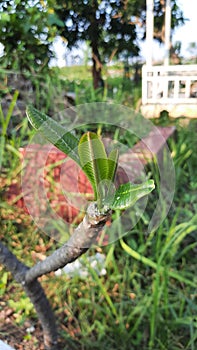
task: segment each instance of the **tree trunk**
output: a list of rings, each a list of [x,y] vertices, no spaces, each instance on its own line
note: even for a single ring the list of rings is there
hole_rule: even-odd
[[[97,45],[98,44],[94,42],[91,46],[92,46],[92,59],[93,65],[92,69],[93,83],[94,89],[96,89],[104,87],[104,83],[102,77],[102,65],[98,49]]]

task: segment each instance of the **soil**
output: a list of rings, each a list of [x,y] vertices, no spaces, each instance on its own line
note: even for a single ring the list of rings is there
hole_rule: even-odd
[[[33,331],[32,333],[28,333],[28,329],[32,330],[31,329],[32,325],[30,321],[26,321],[23,326],[16,325],[14,311],[8,307],[4,307],[5,302],[0,301],[0,307],[4,308],[0,311],[0,339],[17,350],[44,350],[43,341],[42,331],[39,324],[34,324],[32,329]]]
[[[16,319],[14,311],[9,306],[5,305],[5,301],[0,300],[0,339],[12,347],[16,350],[44,350],[43,338],[43,334],[42,329],[40,323],[36,320],[29,319],[27,318],[23,325],[16,325]],[[63,344],[59,338],[58,345],[58,350],[62,350],[65,349],[65,343]],[[64,327],[58,324],[59,331],[63,330]],[[57,322],[61,323],[59,319]],[[70,350],[73,349],[69,347]]]

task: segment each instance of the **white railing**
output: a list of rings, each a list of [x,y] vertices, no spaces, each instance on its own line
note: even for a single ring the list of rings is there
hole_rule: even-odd
[[[151,104],[197,104],[197,65],[183,65],[161,66],[148,66],[144,65],[142,69],[142,105]]]

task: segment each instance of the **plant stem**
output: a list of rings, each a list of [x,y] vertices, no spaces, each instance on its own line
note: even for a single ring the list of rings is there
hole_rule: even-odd
[[[24,264],[18,260],[14,254],[9,251],[7,247],[5,247],[0,241],[0,263],[4,265],[12,274],[16,281],[21,284],[21,285],[30,299],[35,308],[43,329],[43,333],[45,348],[47,350],[58,350],[57,343],[57,330],[56,326],[55,317],[48,300],[45,294],[43,289],[40,284],[36,279],[30,283],[25,283],[25,276],[29,268]]]
[[[18,260],[16,256],[12,253],[0,241],[0,263],[4,265],[13,275],[16,281],[21,284],[34,306],[43,329],[44,343],[46,350],[58,350],[57,333],[55,317],[43,289],[37,279],[39,277],[49,272],[54,271],[77,259],[80,255],[84,254],[95,241],[98,234],[103,228],[111,213],[101,215],[97,208],[96,203],[91,203],[83,220],[75,230],[68,242],[58,249],[43,261],[30,268]]]

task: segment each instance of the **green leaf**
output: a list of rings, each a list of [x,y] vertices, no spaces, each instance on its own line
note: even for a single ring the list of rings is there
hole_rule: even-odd
[[[112,204],[111,209],[116,210],[116,209],[123,210],[124,210],[135,204],[135,202],[144,196],[149,194],[155,187],[154,182],[153,180],[147,180],[147,181],[141,184],[133,184],[129,182],[125,184],[120,185],[115,194],[113,203]]]
[[[3,22],[9,22],[10,20],[10,15],[6,12],[4,12],[0,14],[0,20]]]
[[[78,140],[72,133],[68,132],[59,124],[54,120],[45,114],[39,111],[32,106],[28,106],[26,111],[28,119],[31,124],[35,129],[42,133],[44,137],[59,149],[73,159],[76,163],[80,163],[78,154],[77,149],[78,144]]]
[[[48,22],[50,26],[55,25],[59,26],[60,27],[64,27],[65,25],[63,21],[61,21],[57,15],[58,14],[52,13],[48,15]]]
[[[92,132],[86,132],[81,138],[79,142],[78,149],[79,156],[82,168],[90,181],[93,187],[94,192],[96,200],[98,197],[102,197],[102,195],[98,189],[102,187],[98,185],[108,178],[108,161],[104,145],[98,135]]]
[[[115,177],[117,167],[118,163],[118,158],[119,154],[118,149],[115,149],[111,151],[108,157],[108,180],[109,180],[113,182]]]
[[[105,209],[106,208],[110,209],[113,202],[115,192],[115,188],[114,181],[118,163],[118,151],[119,150],[115,149],[111,151],[108,157],[108,170],[107,179],[101,183],[102,187],[102,205]]]

